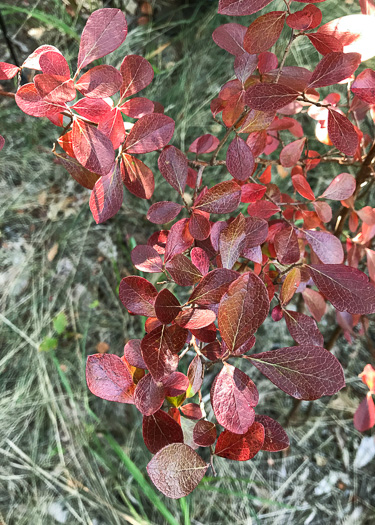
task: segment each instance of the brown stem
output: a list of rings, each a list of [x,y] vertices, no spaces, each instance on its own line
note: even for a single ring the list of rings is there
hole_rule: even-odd
[[[295,35],[293,28],[292,30],[289,41],[285,49],[283,57],[281,62],[279,68],[275,81],[276,83],[278,82],[280,77],[288,55],[290,51],[293,42],[296,38],[299,35]],[[290,12],[289,7],[287,4],[288,12]]]

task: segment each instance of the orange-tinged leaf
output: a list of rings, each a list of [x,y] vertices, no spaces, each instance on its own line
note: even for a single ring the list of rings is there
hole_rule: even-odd
[[[105,176],[110,172],[113,167],[115,159],[115,152],[110,139],[95,127],[75,117],[73,124],[72,131],[72,138],[73,150],[76,158],[84,167],[93,172]],[[117,174],[117,169],[112,172]]]
[[[362,373],[359,376],[365,384],[366,384],[370,391],[375,392],[375,371],[374,367],[370,364],[367,364],[364,368]]]
[[[251,459],[262,449],[265,439],[265,429],[260,422],[254,422],[253,424],[245,434],[239,435],[226,430],[220,434],[215,449],[215,455],[237,461],[246,461]]]
[[[363,432],[372,428],[375,424],[375,405],[371,394],[367,393],[366,397],[362,400],[356,411],[354,415],[354,426],[358,431]]]
[[[309,200],[315,200],[315,196],[314,193],[306,179],[302,174],[297,174],[292,176],[292,183],[294,188],[300,195]]]
[[[244,38],[243,46],[248,53],[253,54],[257,54],[266,51],[274,45],[279,38],[283,28],[286,14],[285,11],[272,11],[259,17],[249,26]]]
[[[295,267],[290,270],[287,275],[283,283],[280,295],[282,305],[288,304],[294,295],[301,281],[301,273],[299,268]]]
[[[141,160],[133,156],[123,153],[121,159],[122,159],[121,166],[121,174],[125,187],[133,194],[142,199],[149,199],[153,194],[155,185],[153,173]]]

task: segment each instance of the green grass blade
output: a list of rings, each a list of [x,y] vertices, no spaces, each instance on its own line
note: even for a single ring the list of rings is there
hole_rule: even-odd
[[[184,525],[191,525],[189,507],[189,501],[188,497],[184,497],[179,500],[183,517],[184,519]]]

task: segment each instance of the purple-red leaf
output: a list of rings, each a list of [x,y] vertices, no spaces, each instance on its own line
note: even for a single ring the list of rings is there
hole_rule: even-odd
[[[345,200],[349,198],[354,192],[356,187],[356,182],[354,176],[348,173],[341,173],[333,179],[333,180],[324,192],[320,197],[333,200]]]
[[[131,254],[131,258],[132,262],[137,269],[144,272],[153,273],[161,273],[163,270],[163,264],[162,260],[160,256],[155,249],[148,245],[138,245],[132,250]]]
[[[120,91],[121,99],[137,93],[149,85],[153,79],[154,73],[152,66],[145,58],[137,55],[127,55],[124,59],[120,67],[120,71],[123,79]]]
[[[314,88],[323,87],[336,84],[349,77],[356,71],[361,62],[361,55],[358,53],[344,53],[336,52],[327,54],[318,64],[314,70],[310,79],[309,86],[307,87]]]
[[[176,371],[164,378],[162,382],[165,389],[166,396],[171,397],[176,397],[180,395],[185,393],[189,386],[189,380],[187,376],[180,372]]]
[[[113,108],[109,114],[107,115],[107,119],[100,122],[98,126],[98,130],[100,131],[111,140],[114,149],[118,149],[124,140],[125,138],[125,134],[124,123],[121,112],[118,108]]]
[[[210,153],[216,149],[220,142],[218,138],[210,134],[206,134],[199,137],[193,141],[189,148],[189,151],[197,154],[197,155],[206,153]]]
[[[353,125],[346,116],[334,111],[329,108],[328,111],[328,135],[333,145],[342,152],[349,156],[353,156],[358,148],[359,138]]]
[[[172,322],[177,316],[181,310],[180,304],[178,300],[169,290],[165,288],[159,292],[156,298],[154,306],[157,318],[164,324],[168,324]]]
[[[184,328],[196,330],[203,328],[212,324],[216,320],[216,315],[213,311],[206,309],[190,308],[180,313],[176,319],[176,323]]]
[[[305,345],[324,346],[324,339],[315,322],[312,318],[302,313],[288,310],[284,310],[284,316],[289,333],[298,344]]]
[[[164,447],[173,443],[183,443],[183,433],[181,427],[172,417],[162,410],[159,410],[152,415],[143,417],[143,423],[142,427],[143,437],[146,446],[151,453],[155,454]]]
[[[254,85],[247,90],[245,94],[245,104],[255,110],[266,112],[275,111],[287,105],[295,100],[300,93],[296,90],[279,83],[263,83]]]
[[[178,285],[183,286],[191,286],[200,281],[202,277],[200,270],[184,255],[178,254],[166,263],[166,269],[171,275],[173,279]]]
[[[255,413],[253,407],[257,405],[259,398],[258,392],[254,383],[245,373],[231,365],[225,363],[221,371],[216,377],[212,385],[211,392],[211,402],[214,413],[218,423],[231,432],[238,434],[245,434],[253,424],[255,417]]]
[[[145,279],[141,277],[133,276],[128,276],[121,280],[119,288],[119,298],[123,305],[132,313],[149,317],[156,317],[154,306],[156,297],[158,293],[154,286]]]
[[[124,184],[131,193],[142,199],[149,199],[153,194],[155,185],[153,173],[141,160],[133,156],[122,153],[121,173]]]
[[[159,381],[176,370],[178,365],[179,359],[177,353],[174,352],[174,348],[170,330],[164,325],[156,328],[144,336],[141,343],[142,356],[149,372],[153,377],[155,381]]]
[[[352,92],[360,99],[365,102],[372,105],[375,104],[375,71],[371,69],[364,69],[356,78],[351,87]]]
[[[287,227],[275,234],[274,242],[274,246],[277,256],[277,258],[281,264],[287,265],[296,263],[300,258],[300,252],[297,235],[292,227]]]
[[[282,150],[280,154],[280,161],[283,167],[289,168],[295,166],[299,160],[301,156],[304,146],[306,138],[304,137],[300,139],[286,145]]]
[[[333,395],[345,386],[344,376],[342,367],[338,360],[328,351],[322,347],[310,345],[293,346],[252,355],[246,358],[255,366],[271,381],[279,388],[296,399],[314,400],[326,395]]]
[[[151,375],[152,374],[147,374],[141,378],[136,387],[134,393],[134,403],[139,411],[146,416],[150,416],[159,410],[164,401],[165,395],[164,387],[162,383],[156,383]]]
[[[219,26],[215,29],[212,35],[213,40],[217,45],[225,50],[229,53],[236,56],[240,56],[244,54],[245,50],[243,46],[243,42],[247,29],[246,27],[236,23],[230,23]]]
[[[147,114],[153,113],[155,108],[155,104],[150,100],[146,98],[142,97],[137,97],[131,99],[127,101],[119,107],[122,113],[132,118],[138,119]]]
[[[265,434],[264,442],[262,446],[262,450],[271,452],[275,452],[283,450],[289,447],[289,439],[285,431],[281,425],[276,421],[268,416],[264,415],[256,415],[254,420],[264,426]]]
[[[142,369],[146,369],[147,367],[143,360],[141,353],[141,339],[132,339],[127,342],[124,348],[124,356],[130,365]]]
[[[133,403],[133,391],[132,387],[133,383],[132,376],[128,368],[118,355],[110,354],[96,354],[88,356],[86,366],[86,379],[89,390],[95,395],[103,399],[123,403]]]
[[[242,214],[240,214],[220,233],[219,244],[219,248],[222,266],[223,268],[232,269],[242,251],[246,237],[246,222]]]
[[[195,403],[189,403],[180,407],[181,413],[187,418],[193,420],[198,420],[202,418],[202,413],[201,409],[199,405]]]
[[[227,151],[226,158],[226,165],[229,172],[235,179],[243,181],[247,180],[252,175],[254,168],[254,157],[250,148],[243,139],[237,136],[230,144]]]
[[[249,26],[245,35],[243,45],[246,51],[250,54],[257,54],[266,51],[272,47],[279,38],[283,28],[286,14],[285,11],[272,11],[259,17]]]
[[[196,444],[202,447],[207,447],[211,446],[215,443],[217,435],[217,430],[215,424],[209,421],[201,419],[203,420],[198,421],[193,430],[193,439]]]
[[[219,8],[218,10],[219,14],[234,16],[243,16],[252,14],[260,10],[269,4],[273,0],[219,0]]]
[[[310,288],[306,288],[302,294],[306,305],[308,309],[316,321],[319,322],[325,313],[326,309],[326,303],[324,299],[320,293]]]
[[[80,70],[93,61],[98,59],[112,52],[120,46],[125,40],[127,33],[127,25],[125,17],[120,9],[107,8],[97,10],[91,14],[86,24],[82,33],[78,58],[78,63],[77,68]]]
[[[196,266],[202,275],[206,275],[208,272],[210,263],[209,258],[207,254],[203,249],[199,247],[196,247],[192,249],[190,254],[192,263]]]
[[[305,238],[321,261],[325,264],[339,264],[343,262],[344,258],[344,253],[340,239],[339,239],[332,234],[324,231],[304,230]]]
[[[227,290],[230,284],[238,278],[238,273],[231,270],[218,268],[210,272],[202,279],[194,290],[189,299],[189,304],[194,303],[200,305],[211,305],[219,303],[222,297]]]
[[[90,197],[90,209],[93,215],[94,220],[98,224],[102,223],[115,215],[120,210],[123,200],[123,186],[119,167],[117,163],[110,172],[106,175],[101,176],[95,184]]]
[[[70,156],[64,152],[55,153],[58,161],[79,184],[84,187],[91,190],[94,188],[95,184],[100,177],[100,175],[92,172],[83,167],[78,161]]]
[[[107,120],[112,110],[111,106],[104,100],[98,99],[82,98],[75,103],[71,108],[75,110],[80,115],[96,123],[103,122]]]
[[[173,135],[175,124],[171,118],[163,114],[154,113],[149,115],[145,115],[134,124],[126,140],[125,148],[128,153],[148,153],[162,148],[168,144]]]
[[[94,67],[81,76],[75,85],[76,89],[80,91],[85,96],[90,98],[99,99],[109,97],[118,92],[122,83],[122,77],[120,72],[115,67],[108,65],[101,65]]]
[[[174,146],[167,146],[160,155],[158,161],[158,166],[161,173],[167,182],[182,195],[184,191],[188,174],[188,162],[186,157],[179,149]]]
[[[203,477],[209,465],[205,463],[201,457],[188,445],[180,443],[173,443],[162,448],[152,459],[147,466],[147,470],[150,477],[155,486],[166,496],[173,499],[178,499],[186,496],[195,489]]]
[[[263,243],[266,239],[268,234],[268,223],[264,219],[257,217],[245,217],[246,236],[245,241],[243,248],[243,252],[246,253],[250,249],[258,246]]]
[[[72,141],[74,154],[79,162],[90,171],[105,176],[112,170],[115,158],[115,152],[110,139],[95,127],[79,119],[74,119],[72,131]],[[116,168],[115,173],[118,173]]]
[[[251,459],[262,449],[265,439],[265,430],[262,424],[258,422],[254,422],[253,424],[245,434],[240,435],[226,430],[220,434],[215,449],[215,455],[237,461],[246,461]]]
[[[151,222],[157,224],[162,224],[167,223],[174,219],[180,212],[183,206],[175,202],[167,201],[162,201],[154,204],[150,207],[147,213],[147,219]]]
[[[165,252],[165,256],[164,260],[167,262],[176,255],[180,254],[187,250],[193,244],[194,240],[190,233],[189,228],[189,219],[182,219],[175,223],[171,228],[167,239]]]
[[[231,181],[225,181],[218,184],[209,189],[199,200],[199,201],[195,208],[210,213],[229,213],[235,210],[239,205],[241,197],[241,187],[233,180]]]

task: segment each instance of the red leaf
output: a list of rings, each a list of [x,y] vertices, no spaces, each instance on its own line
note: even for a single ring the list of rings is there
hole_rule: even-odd
[[[141,352],[141,339],[132,339],[127,342],[124,348],[124,356],[130,365],[142,369],[146,369],[147,367],[142,357]]]
[[[179,396],[184,393],[185,393],[189,386],[189,380],[187,376],[180,372],[176,371],[171,374],[165,378],[163,378],[163,383],[167,397],[175,397]]]
[[[66,106],[62,103],[53,102],[44,100],[33,83],[28,83],[20,87],[15,95],[15,99],[16,103],[21,110],[28,115],[38,117],[52,116],[57,114],[64,110]]]
[[[41,69],[43,73],[51,75],[55,75],[67,78],[70,78],[70,71],[69,66],[66,60],[63,55],[59,52],[55,51],[47,51],[42,53],[39,59],[39,64]]]
[[[88,356],[86,366],[86,379],[89,390],[95,395],[106,400],[133,404],[133,382],[131,374],[128,368],[118,356],[113,354],[97,354]]]
[[[109,97],[118,92],[122,83],[122,77],[119,71],[111,65],[100,65],[95,67],[94,67],[81,76],[75,85],[76,89],[80,91],[85,96],[89,98],[99,99]]]
[[[200,389],[203,383],[204,371],[201,359],[197,354],[189,365],[187,373],[190,385],[187,393],[187,397],[193,397]]]
[[[263,219],[267,219],[276,213],[280,212],[281,210],[277,205],[269,201],[262,200],[250,203],[247,209],[247,212],[250,216]]]
[[[186,418],[194,420],[198,420],[202,418],[202,412],[199,405],[195,403],[189,403],[180,407],[180,409],[183,414]]]
[[[356,131],[353,125],[346,116],[342,115],[336,111],[328,109],[329,112],[328,117],[328,135],[334,146],[347,155],[352,156],[355,154],[358,147],[359,139]]]
[[[97,10],[91,14],[84,28],[82,33],[79,51],[77,69],[80,70],[93,61],[109,54],[119,47],[125,40],[127,33],[127,25],[125,17],[120,9],[110,9],[106,8]]]
[[[216,313],[210,310],[206,310],[195,308],[190,308],[180,313],[176,319],[176,323],[184,328],[196,330],[207,326],[211,324],[215,321],[216,317]]]
[[[147,213],[147,219],[151,222],[157,224],[162,224],[167,223],[174,219],[180,212],[183,206],[174,202],[166,201],[162,201],[154,204],[150,207]]]
[[[144,416],[142,428],[144,442],[149,451],[153,454],[155,454],[164,447],[173,443],[183,443],[183,433],[181,427],[172,417],[162,410],[159,410],[150,416]]]
[[[290,446],[289,439],[285,431],[281,425],[276,421],[268,416],[264,415],[255,415],[255,422],[260,423],[264,427],[265,435],[264,442],[262,446],[262,450],[271,452],[275,452],[283,450]]]
[[[235,210],[239,205],[241,197],[241,187],[233,180],[231,181],[225,181],[218,184],[209,189],[203,196],[195,207],[196,208],[209,213],[217,213],[221,214],[225,213],[229,213]]]
[[[276,111],[281,108],[294,101],[299,96],[299,92],[291,88],[278,83],[267,83],[263,84],[257,84],[250,87],[245,94],[245,104],[253,109],[261,111]]]
[[[114,149],[118,149],[123,142],[125,138],[125,133],[124,124],[121,113],[116,107],[108,115],[106,120],[99,123],[98,130],[100,131],[110,139],[114,148]]]
[[[120,91],[121,99],[125,98],[137,93],[149,85],[153,79],[154,73],[152,66],[145,58],[137,55],[127,55],[124,59],[120,67],[120,71],[123,79]]]
[[[167,289],[162,289],[158,294],[155,301],[155,305],[154,305],[157,318],[164,324],[168,324],[172,322],[180,312],[181,310],[180,304],[177,298]]]
[[[337,237],[327,232],[322,231],[304,230],[305,238],[321,261],[325,264],[334,264],[334,265],[342,263],[344,259],[344,254],[341,242]]]
[[[252,14],[260,10],[264,7],[268,5],[273,0],[219,0],[219,7],[218,12],[219,14],[235,16],[243,16]]]
[[[287,265],[295,263],[299,261],[300,257],[300,252],[297,235],[292,227],[285,227],[275,235],[274,241],[274,245],[277,256],[277,258],[281,264]]]
[[[314,282],[318,288],[334,306],[338,311],[347,311],[352,314],[366,314],[375,313],[375,286],[368,282],[368,276],[353,267],[335,264],[309,265],[308,268]]]
[[[101,176],[95,184],[90,197],[90,209],[93,215],[94,220],[98,224],[102,223],[114,216],[120,209],[123,201],[123,186],[120,172],[118,164],[112,170],[108,175]]]
[[[96,123],[102,122],[107,120],[112,110],[111,106],[103,100],[99,99],[81,98],[70,108],[75,110],[80,115]]]
[[[189,151],[197,154],[198,155],[206,153],[210,153],[216,149],[220,142],[218,138],[210,134],[206,134],[199,137],[193,141],[189,148]]]
[[[177,353],[174,353],[174,349],[170,334],[165,325],[153,329],[150,333],[145,335],[141,343],[142,356],[149,371],[155,381],[159,381],[176,370],[178,365],[179,359]]]
[[[189,220],[189,229],[190,233],[194,239],[203,241],[209,237],[211,229],[211,224],[209,220],[209,214],[205,212],[198,210],[193,210]]]
[[[206,275],[208,273],[209,269],[209,264],[210,264],[208,256],[202,248],[196,247],[192,249],[190,254],[192,263],[196,266],[202,275]]]
[[[145,279],[141,277],[133,276],[122,278],[119,288],[119,299],[128,311],[134,314],[150,317],[156,317],[154,306],[156,297],[158,293],[154,286]]]
[[[371,105],[375,104],[375,71],[370,69],[364,69],[356,78],[354,82],[351,86],[351,91],[359,98],[363,101]]]
[[[246,223],[242,214],[240,214],[220,233],[219,244],[220,254],[222,266],[223,268],[232,269],[242,251],[246,237]]]
[[[150,100],[146,98],[142,97],[137,97],[127,101],[119,107],[122,113],[132,118],[138,119],[145,115],[149,114],[154,112],[154,103]]]
[[[262,449],[265,439],[265,430],[262,424],[258,422],[254,422],[253,424],[245,434],[239,435],[226,430],[219,435],[215,450],[215,455],[237,461],[246,461],[251,459]]]
[[[327,223],[331,221],[332,217],[332,209],[328,203],[324,202],[316,201],[318,202],[313,202],[313,205],[316,212],[319,218],[323,223]]]
[[[203,420],[198,421],[193,430],[193,439],[195,443],[199,446],[204,447],[208,447],[213,445],[216,441],[217,433],[216,427],[214,423],[201,419]]]
[[[147,465],[147,470],[150,477],[155,486],[166,496],[173,499],[177,499],[186,496],[195,489],[203,477],[208,467],[201,457],[188,445],[180,443],[175,443],[166,446],[160,450]]]
[[[198,268],[185,256],[179,253],[166,263],[166,269],[171,275],[173,279],[178,285],[183,286],[191,286],[200,281],[202,277],[202,275]]]
[[[300,158],[305,144],[306,139],[305,137],[300,139],[286,145],[282,150],[280,154],[280,161],[283,167],[287,167],[288,168],[292,167],[296,165]]]
[[[74,119],[72,131],[72,141],[74,154],[78,161],[86,168],[90,171],[106,176],[112,170],[115,158],[115,152],[110,139],[95,127],[79,119]],[[117,174],[117,169],[113,172]]]
[[[367,393],[366,397],[362,400],[356,411],[354,415],[354,426],[358,431],[363,432],[372,428],[375,424],[375,405],[371,393]]]
[[[154,186],[155,186],[153,173],[140,159],[123,153],[122,156],[121,169],[121,173],[124,184],[131,193],[142,199],[149,199],[152,195],[154,191]]]
[[[255,202],[263,197],[266,192],[267,188],[259,184],[253,183],[249,183],[241,186],[241,202],[246,203]]]
[[[32,69],[41,70],[40,61],[41,56],[45,53],[51,51],[57,52],[61,54],[58,49],[54,46],[48,45],[43,45],[39,47],[34,51],[34,52],[29,55],[22,65],[22,68],[27,68]]]
[[[0,135],[0,152],[3,148],[5,143],[5,141],[4,137]]]
[[[248,341],[264,321],[268,314],[269,308],[269,301],[266,288],[261,279],[251,272],[248,272],[243,274],[230,285],[227,292],[223,296],[220,302],[218,314],[218,324],[221,335],[223,339],[232,352]]]
[[[8,80],[12,78],[17,74],[20,69],[18,66],[11,64],[3,62],[0,62],[0,80]]]
[[[76,159],[72,158],[64,152],[60,153],[55,153],[59,164],[61,164],[76,181],[82,186],[88,189],[93,189],[97,181],[100,177],[100,175],[93,173],[82,166]]]
[[[229,53],[236,56],[241,56],[245,51],[243,44],[244,37],[247,29],[246,27],[236,23],[229,23],[220,26],[215,29],[212,35],[213,40],[218,46],[225,50]]]
[[[226,354],[226,350],[218,341],[214,340],[209,344],[207,345],[201,350],[203,355],[208,359],[213,362],[221,360],[224,356]]]
[[[306,305],[308,309],[316,321],[319,322],[325,313],[326,309],[326,305],[325,301],[320,293],[316,291],[309,288],[306,288],[302,294]]]
[[[235,58],[234,67],[235,75],[243,85],[257,67],[258,59],[257,55],[253,54],[249,54],[245,52],[241,55],[240,55]]]
[[[287,25],[292,28],[297,30],[304,31],[308,29],[314,29],[321,23],[322,19],[322,14],[319,8],[312,5],[309,5],[304,7],[301,11],[296,12],[288,16],[286,20]]]
[[[309,345],[303,345],[278,349],[246,357],[264,375],[279,388],[296,399],[314,400],[326,395],[333,395],[345,386],[343,370],[338,360],[328,351],[322,347]]]
[[[302,174],[297,174],[292,176],[292,183],[294,188],[300,195],[309,200],[315,200],[315,196],[314,193],[306,179]]]
[[[160,155],[158,161],[158,166],[161,173],[168,183],[182,195],[184,191],[188,174],[188,162],[186,157],[180,150],[173,146],[167,146]]]
[[[207,305],[207,306],[219,303],[222,297],[227,290],[230,284],[238,278],[238,273],[231,270],[219,268],[211,271],[201,280],[193,292],[189,299],[189,304],[194,303],[200,305]]]
[[[259,73],[263,75],[264,74],[272,70],[277,68],[278,64],[278,60],[277,56],[273,53],[266,51],[267,52],[260,53],[258,57],[258,67]]]
[[[147,153],[165,147],[171,139],[173,134],[175,125],[173,120],[169,117],[163,114],[153,113],[155,114],[145,115],[135,123],[126,139],[125,148],[128,153]]]
[[[171,228],[167,239],[164,259],[165,263],[167,262],[176,255],[180,254],[188,249],[193,244],[194,240],[189,231],[189,219],[182,219],[175,223]]]
[[[254,170],[254,158],[251,150],[244,140],[237,136],[229,145],[226,156],[226,165],[229,172],[235,179],[243,181],[247,180],[252,174]]]
[[[150,416],[159,410],[163,403],[165,396],[165,392],[163,384],[155,382],[151,374],[147,374],[142,378],[141,378],[136,387],[134,393],[134,403],[139,411],[146,416]]]
[[[259,17],[249,26],[245,35],[243,45],[246,51],[251,54],[257,54],[266,51],[274,45],[279,38],[283,28],[286,14],[285,11],[272,11]]]
[[[289,332],[293,338],[298,344],[305,345],[324,346],[324,339],[315,322],[312,318],[302,313],[286,310],[284,310],[286,324]]]
[[[153,273],[161,273],[163,270],[163,264],[162,260],[160,256],[155,249],[148,245],[138,245],[132,250],[131,255],[131,259],[134,266],[139,270],[144,272]]]
[[[253,382],[245,373],[231,365],[225,363],[221,371],[216,377],[212,385],[211,392],[211,402],[214,413],[218,423],[231,432],[238,434],[245,434],[254,422],[255,414],[253,407],[257,405],[259,398],[258,392]]]
[[[309,87],[317,88],[336,84],[349,77],[356,71],[361,61],[361,56],[357,53],[342,53],[336,52],[327,54],[318,64],[314,70],[310,79]]]
[[[325,55],[334,52],[343,52],[343,47],[341,43],[334,36],[327,34],[316,32],[318,33],[312,33],[306,34],[310,41],[320,54]]]

